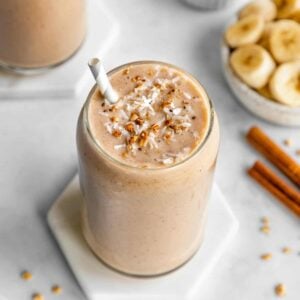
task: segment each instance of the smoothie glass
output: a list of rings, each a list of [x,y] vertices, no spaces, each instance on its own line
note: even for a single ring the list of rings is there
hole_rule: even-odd
[[[0,66],[21,73],[33,73],[43,71],[62,63],[73,55],[82,43],[85,35],[86,27],[86,5],[85,0],[4,0],[0,0]]]
[[[205,97],[208,111],[208,129],[202,141],[191,155],[182,161],[169,166],[163,166],[159,168],[145,168],[129,165],[116,159],[106,152],[94,137],[90,129],[88,114],[90,100],[96,88],[92,89],[84,105],[79,117],[77,131],[77,142],[79,161],[79,170],[81,189],[83,195],[82,220],[84,237],[95,254],[106,264],[119,271],[129,274],[141,276],[152,276],[162,274],[178,268],[192,257],[197,251],[203,240],[209,196],[212,184],[219,143],[219,125],[213,106],[200,83],[190,75],[177,68],[199,87],[199,92]],[[147,61],[126,64],[109,72],[108,76],[135,64],[150,64],[155,62]],[[164,63],[158,63],[165,67],[171,66]]]

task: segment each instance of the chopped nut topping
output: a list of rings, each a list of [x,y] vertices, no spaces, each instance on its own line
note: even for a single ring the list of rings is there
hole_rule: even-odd
[[[164,137],[166,140],[170,140],[172,136],[171,133],[166,133],[164,136]]]
[[[128,75],[129,73],[129,69],[128,68],[124,70],[122,74],[124,75]]]
[[[148,136],[147,132],[143,131],[142,131],[140,135],[140,138],[143,139],[147,138]]]
[[[112,136],[113,134],[113,136],[118,138],[121,137],[122,133],[120,132],[122,131],[117,130],[113,131]]]
[[[31,280],[33,276],[31,275],[33,274],[28,271],[23,271],[21,274],[22,279],[26,280],[27,281]]]
[[[292,139],[285,139],[284,141],[284,145],[288,147],[291,147],[293,143]]]
[[[282,247],[282,253],[287,254],[288,254],[292,253],[292,249],[288,247],[284,247],[283,249]]]
[[[135,143],[138,139],[138,136],[131,136],[128,140],[128,144],[130,144],[130,145]]]
[[[148,70],[147,73],[147,75],[151,76],[155,75],[154,74],[153,70]]]
[[[116,110],[116,109],[115,105],[114,105],[110,107],[109,110],[111,112],[115,112]]]
[[[131,123],[127,123],[124,127],[128,132],[133,133],[135,132],[134,127],[135,126]]]
[[[62,293],[62,289],[59,285],[56,285],[52,286],[51,290],[53,293],[57,295]]]
[[[163,108],[170,106],[172,104],[172,100],[173,99],[169,98],[165,100],[164,100],[161,105],[162,109]]]
[[[282,297],[286,295],[286,289],[285,285],[284,285],[280,283],[281,284],[277,284],[275,287],[275,294],[280,297]]]
[[[264,253],[266,254],[262,254],[261,257],[262,260],[266,260],[266,261],[271,259],[272,258],[272,254],[270,253]]]
[[[153,126],[152,124],[150,128],[154,133],[158,133],[160,128],[161,127],[157,124],[153,124]]]
[[[44,300],[45,299],[43,295],[39,293],[36,293],[32,295],[32,300]]]
[[[139,144],[140,147],[146,147],[148,143],[148,139],[140,139]]]
[[[164,123],[166,126],[170,126],[172,124],[172,120],[168,119],[164,121],[166,122]]]
[[[266,234],[269,234],[270,232],[270,227],[266,225],[263,225],[260,229],[260,231]]]
[[[119,118],[114,116],[110,118],[111,122],[113,122],[114,123],[119,121]]]
[[[133,121],[134,121],[139,118],[138,113],[137,115],[134,111],[132,114],[131,112],[130,120]]]
[[[133,82],[141,81],[142,80],[141,76],[138,75],[133,78],[132,79]]]
[[[174,133],[178,133],[182,132],[182,128],[183,130],[182,126],[177,125],[173,124],[172,125],[168,126],[176,132]]]
[[[139,125],[143,125],[144,124],[144,120],[141,118],[137,118],[135,121],[136,124]]]
[[[265,225],[268,225],[269,223],[269,218],[264,216],[264,217],[261,218],[261,222]]]
[[[147,146],[148,142],[148,134],[144,131],[142,131],[140,135],[139,144],[140,147],[144,147]]]
[[[127,153],[129,152],[123,152],[122,155],[123,158],[127,158],[129,154]]]

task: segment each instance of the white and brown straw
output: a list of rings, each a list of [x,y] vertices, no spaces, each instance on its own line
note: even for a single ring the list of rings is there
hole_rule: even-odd
[[[106,73],[102,63],[100,59],[97,58],[93,58],[89,60],[88,65],[98,86],[100,91],[105,98],[106,99],[111,103],[116,103],[118,99],[118,95],[117,94],[113,89]]]

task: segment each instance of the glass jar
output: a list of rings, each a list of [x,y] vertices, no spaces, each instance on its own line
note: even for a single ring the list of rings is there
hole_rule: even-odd
[[[0,0],[0,66],[22,73],[35,73],[55,66],[62,63],[71,57],[82,44],[86,30],[86,0],[5,0]]]
[[[153,276],[168,272],[179,267],[192,257],[198,249],[203,240],[209,196],[213,179],[219,143],[219,125],[213,106],[199,82],[189,74],[184,73],[195,83],[207,103],[208,115],[208,128],[202,141],[191,155],[182,161],[172,165],[154,169],[144,168],[129,165],[112,157],[95,139],[91,130],[88,117],[89,104],[96,87],[92,89],[84,105],[79,117],[77,131],[77,146],[78,150],[80,183],[83,197],[82,220],[84,237],[95,254],[105,263],[118,271],[139,276]],[[109,77],[119,70],[126,69],[134,64],[149,64],[158,62],[145,61],[127,64],[108,72]],[[165,67],[171,66],[164,63],[158,63]]]

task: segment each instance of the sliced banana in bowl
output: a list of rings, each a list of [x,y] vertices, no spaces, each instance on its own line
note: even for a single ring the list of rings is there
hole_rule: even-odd
[[[275,3],[271,0],[254,0],[241,9],[238,15],[240,19],[250,15],[261,15],[264,19],[266,21],[270,21],[274,20],[277,14],[277,7]]]
[[[276,124],[290,126],[300,126],[300,0],[252,0],[240,10],[225,30],[222,42],[222,53],[223,69],[227,82],[239,101],[254,114],[266,120]]]
[[[221,50],[222,64],[224,76],[236,98],[242,105],[255,115],[267,121],[278,125],[289,126],[300,126],[300,106],[296,107],[285,104],[279,102],[279,96],[276,100],[271,98],[271,84],[256,89],[252,88],[245,83],[241,79],[233,69],[230,62],[231,51],[227,44],[222,39]],[[275,76],[278,70],[276,69],[270,78],[270,82],[274,81],[278,82],[283,74],[280,72],[287,72],[293,83],[293,88],[297,87],[295,76],[290,74],[296,74],[291,69],[282,71],[279,71],[276,77]],[[289,90],[289,94],[293,94],[289,87],[290,82],[285,85],[285,91]],[[298,74],[299,84],[300,87],[300,74]],[[282,83],[286,81],[282,81]]]
[[[245,46],[235,49],[231,55],[229,59],[230,65],[237,76],[243,80],[249,86],[256,89],[260,89],[264,87],[268,82],[271,75],[275,69],[276,65],[271,55],[261,45],[250,44]]]
[[[292,15],[300,11],[300,0],[274,0],[275,5],[276,4],[278,12],[277,17],[280,19],[290,18]]]
[[[264,30],[264,20],[262,16],[258,15],[249,15],[239,20],[228,27],[225,34],[225,38],[227,42],[230,47],[234,48],[242,46],[249,44],[258,42],[262,35]]]
[[[290,20],[280,20],[273,25],[269,39],[269,44],[270,50],[272,54],[278,63],[284,63],[289,61],[296,60],[300,59],[300,25],[296,21]]]
[[[272,94],[277,101],[292,107],[300,107],[300,60],[294,61],[282,64],[277,68],[272,77],[269,84],[269,87]]]

